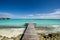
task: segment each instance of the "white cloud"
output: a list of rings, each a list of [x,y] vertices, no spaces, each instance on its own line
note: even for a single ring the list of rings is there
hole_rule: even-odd
[[[35,15],[31,14],[27,16],[33,17]]]
[[[10,13],[0,12],[0,18],[12,18],[17,19],[22,18],[26,18],[26,16],[19,15]]]
[[[10,17],[15,16],[9,13],[0,12],[0,17],[7,17],[12,18]]]
[[[7,18],[5,17],[12,18],[21,18],[19,17],[21,16],[10,13],[8,13],[0,12],[0,18]]]
[[[35,18],[40,19],[60,19],[60,10],[56,10],[53,12],[45,14],[47,13],[45,13],[41,14],[43,13],[38,14],[38,13],[33,15],[33,14],[26,15],[22,16],[24,15],[18,15],[10,13],[8,13],[0,12],[0,17],[4,17],[15,18],[20,18],[33,19],[37,19]]]
[[[36,14],[35,17],[41,19],[60,19],[60,10],[54,10],[56,11],[49,13],[45,14],[39,13],[41,14]]]

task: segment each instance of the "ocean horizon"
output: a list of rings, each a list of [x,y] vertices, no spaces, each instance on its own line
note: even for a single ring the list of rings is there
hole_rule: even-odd
[[[2,25],[7,26],[20,26],[20,27],[24,26],[25,23],[31,23],[29,22],[36,23],[37,28],[38,27],[41,26],[45,27],[46,26],[56,25],[60,25],[60,19],[11,19],[9,20],[0,20],[0,25],[4,26]]]

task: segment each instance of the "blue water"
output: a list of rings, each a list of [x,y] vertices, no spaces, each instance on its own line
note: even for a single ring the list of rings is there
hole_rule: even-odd
[[[37,24],[36,26],[41,26],[54,25],[60,25],[60,19],[12,19],[8,20],[0,20],[0,25],[11,26],[24,26],[24,24],[29,22],[33,22]]]

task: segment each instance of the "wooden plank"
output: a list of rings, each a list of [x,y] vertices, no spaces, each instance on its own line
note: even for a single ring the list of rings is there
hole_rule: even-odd
[[[34,27],[34,23],[28,23],[28,25],[25,30],[21,39],[22,40],[38,40],[38,36],[36,31]]]

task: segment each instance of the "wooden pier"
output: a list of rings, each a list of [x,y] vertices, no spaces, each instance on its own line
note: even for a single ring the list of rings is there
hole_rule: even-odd
[[[34,23],[27,23],[27,26],[20,40],[38,40],[38,36],[36,30],[35,32]]]

